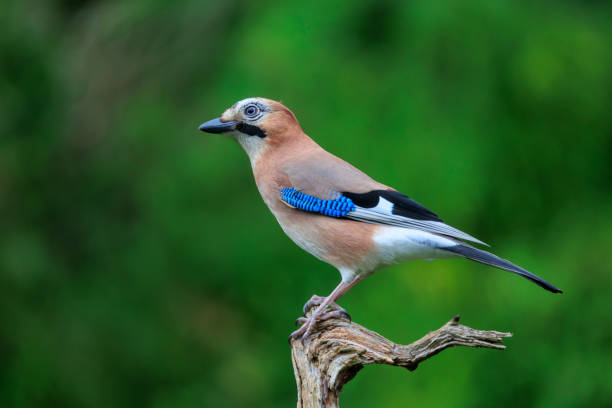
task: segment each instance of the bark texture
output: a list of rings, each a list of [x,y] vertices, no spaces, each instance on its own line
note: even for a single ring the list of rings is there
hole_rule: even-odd
[[[503,337],[512,337],[511,333],[478,330],[459,324],[459,314],[440,328],[429,333],[420,339],[408,345],[397,344],[368,329],[345,318],[335,318],[319,322],[309,337],[303,341],[291,339],[292,359],[298,392],[297,408],[334,408],[339,406],[339,396],[343,386],[353,378],[365,364],[385,364],[404,367],[411,371],[415,370],[421,362],[450,347],[461,346],[506,349],[502,342]]]

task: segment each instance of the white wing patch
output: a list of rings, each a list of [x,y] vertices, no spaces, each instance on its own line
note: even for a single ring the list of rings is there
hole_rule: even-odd
[[[356,206],[355,210],[351,211],[346,217],[352,219],[369,223],[390,225],[408,228],[413,228],[424,231],[448,236],[477,243],[487,246],[487,244],[470,235],[448,225],[442,222],[427,220],[422,220],[414,219],[392,213],[394,204],[382,197],[379,197],[379,202],[375,207],[367,208]]]
[[[379,201],[376,207],[373,207],[371,210],[385,214],[392,215],[393,205],[394,204],[382,197],[379,197]]]

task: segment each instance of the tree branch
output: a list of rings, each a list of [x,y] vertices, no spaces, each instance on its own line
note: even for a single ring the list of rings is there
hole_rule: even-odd
[[[351,380],[365,364],[385,364],[405,367],[411,371],[415,370],[421,362],[450,347],[457,346],[480,347],[498,349],[506,349],[502,342],[503,337],[512,337],[511,333],[478,330],[459,324],[459,314],[437,330],[433,331],[413,343],[406,345],[396,344],[378,334],[344,318],[336,318],[319,322],[309,337],[303,341],[291,339],[292,359],[298,391],[298,408],[338,408],[339,395],[344,385]]]

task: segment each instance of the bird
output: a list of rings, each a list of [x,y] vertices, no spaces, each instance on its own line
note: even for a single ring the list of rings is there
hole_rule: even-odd
[[[303,131],[294,113],[280,102],[260,97],[253,97],[240,100],[224,111],[221,116],[201,124],[198,128],[203,132],[226,135],[236,140],[247,153],[259,193],[285,233],[300,247],[317,258],[335,267],[341,275],[341,281],[327,297],[314,296],[304,305],[304,310],[317,306],[300,327],[290,335],[289,339],[307,338],[318,321],[341,315],[349,314],[335,302],[359,282],[379,269],[394,264],[415,259],[464,258],[517,274],[553,293],[563,293],[560,289],[528,271],[474,245],[488,245],[476,238],[445,223],[433,212],[395,189],[376,181],[357,168],[322,148]]]

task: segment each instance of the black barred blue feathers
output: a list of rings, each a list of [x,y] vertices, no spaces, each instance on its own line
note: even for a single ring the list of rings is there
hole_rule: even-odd
[[[337,218],[346,216],[350,212],[354,210],[356,206],[350,198],[340,195],[337,199],[331,200],[323,200],[300,192],[293,188],[286,187],[281,190],[281,199],[288,204],[294,207],[304,211],[320,213],[320,214]]]

